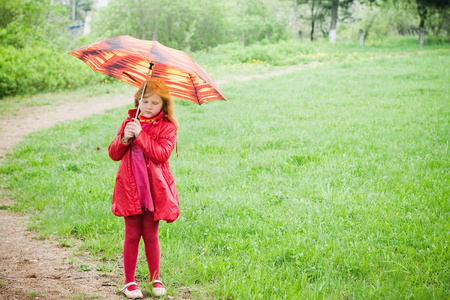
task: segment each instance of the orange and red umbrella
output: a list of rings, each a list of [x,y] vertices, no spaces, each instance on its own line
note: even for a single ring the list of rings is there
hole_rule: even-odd
[[[226,100],[224,96],[214,81],[187,53],[164,46],[156,41],[149,41],[137,39],[129,36],[119,36],[94,43],[80,48],[68,53],[80,59],[90,66],[94,71],[106,74],[138,87],[147,77],[158,78],[164,80],[172,96],[194,102],[200,104],[211,101],[218,100]],[[152,65],[152,70],[149,75],[149,69]]]

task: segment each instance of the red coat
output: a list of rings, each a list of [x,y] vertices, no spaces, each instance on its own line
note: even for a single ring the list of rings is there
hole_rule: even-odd
[[[147,132],[141,131],[138,137],[130,141],[125,145],[121,142],[126,124],[132,120],[136,113],[136,108],[128,112],[129,116],[123,123],[116,137],[112,142],[108,149],[110,158],[116,161],[120,161],[113,195],[112,206],[112,212],[117,216],[128,216],[142,213],[138,192],[135,179],[131,169],[131,143],[136,143],[143,151],[145,156],[150,182],[150,188],[155,207],[154,216],[154,220],[164,220],[169,223],[175,221],[179,215],[179,203],[177,191],[172,173],[169,167],[168,160],[174,148],[176,139],[176,126],[171,122],[163,119],[163,112],[161,112]]]

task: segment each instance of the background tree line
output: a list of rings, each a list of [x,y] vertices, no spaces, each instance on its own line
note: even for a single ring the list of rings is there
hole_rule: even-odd
[[[180,0],[176,1],[162,0],[109,0],[109,6],[99,11],[94,19],[93,32],[99,37],[107,37],[126,33],[142,39],[157,39],[164,44],[177,48],[195,51],[226,43],[239,41],[243,46],[263,40],[273,42],[292,37],[307,38],[312,40],[324,38],[329,39],[333,43],[338,39],[354,39],[358,38],[348,33],[349,28],[365,30],[367,39],[371,31],[378,37],[393,35],[418,34],[420,28],[428,28],[430,34],[448,36],[450,28],[450,3],[446,0],[295,0],[235,0],[216,2],[204,0]],[[336,30],[338,24],[344,29],[341,36]]]
[[[207,50],[219,45],[238,42],[242,48],[255,43],[277,43],[282,40],[293,39],[328,40],[333,43],[345,40],[357,40],[359,29],[364,30],[366,40],[375,43],[389,36],[426,33],[435,40],[449,42],[450,22],[450,2],[446,0],[237,0],[222,1],[194,0],[110,0],[108,6],[94,10],[97,0],[0,0],[0,97],[56,90],[62,88],[82,86],[97,80],[88,69],[80,70],[78,62],[66,53],[72,49],[98,40],[124,34],[143,39],[157,40],[168,46],[187,51]],[[85,24],[90,26],[90,33],[84,36],[82,28]]]

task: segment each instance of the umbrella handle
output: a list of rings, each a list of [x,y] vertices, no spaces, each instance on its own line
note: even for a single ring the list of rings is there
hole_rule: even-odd
[[[140,99],[137,110],[136,114],[135,119],[137,119],[139,112],[141,104],[142,99],[146,89],[146,85],[145,84],[140,98]],[[151,73],[152,73],[153,68],[154,64],[155,63],[151,62],[150,61],[149,70],[147,74],[146,78],[144,82],[146,82],[150,74]]]
[[[139,112],[142,100],[144,94],[146,89],[146,85],[144,85],[143,91],[142,91],[139,103],[136,114],[135,119],[139,118],[138,117]]]

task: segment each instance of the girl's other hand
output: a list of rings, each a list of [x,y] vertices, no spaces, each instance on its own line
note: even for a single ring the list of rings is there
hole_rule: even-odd
[[[128,141],[134,137],[134,134],[131,129],[128,125],[129,123],[125,126],[124,133],[122,141],[126,144],[128,143]]]

